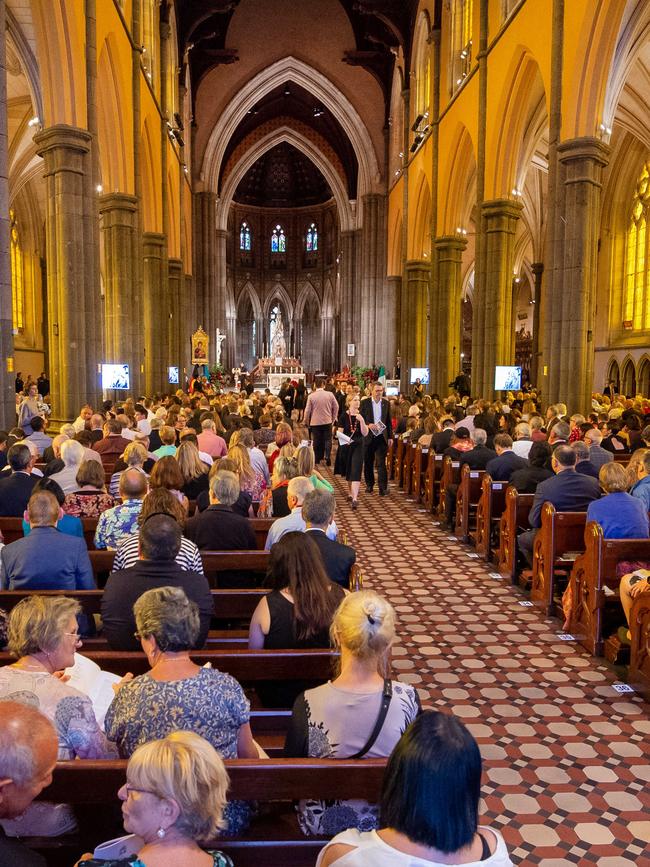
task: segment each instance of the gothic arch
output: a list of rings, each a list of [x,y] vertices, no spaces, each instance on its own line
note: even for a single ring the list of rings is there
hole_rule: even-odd
[[[292,145],[303,153],[319,168],[332,190],[336,202],[342,232],[354,228],[354,216],[344,183],[327,158],[310,140],[297,131],[287,126],[283,126],[273,131],[255,143],[255,146],[242,156],[229,174],[217,203],[217,228],[226,230],[229,211],[239,182],[260,157],[278,144],[285,142]]]
[[[650,357],[645,353],[639,361],[637,368],[638,372],[637,377],[637,392],[645,397],[650,397]]]
[[[334,317],[336,310],[336,302],[335,295],[331,279],[328,277],[325,283],[322,306],[322,315],[323,319]]]
[[[642,94],[637,94],[640,103],[638,117],[621,117],[619,109],[622,96],[626,83],[633,74],[634,67],[641,52],[646,49],[650,38],[650,7],[647,3],[630,0],[620,28],[614,53],[612,58],[604,101],[603,120],[611,128],[615,120],[624,125],[628,122],[635,127],[630,130],[647,143],[647,134],[639,134],[638,125],[643,126],[643,118],[647,114]],[[647,122],[644,129],[647,131]]]
[[[11,9],[6,8],[6,29],[18,56],[29,86],[30,93],[35,115],[42,119],[44,115],[42,90],[38,63],[30,44],[21,27],[16,20]]]
[[[431,56],[429,44],[429,37],[431,29],[430,17],[427,10],[423,9],[418,18],[413,41],[413,47],[411,71],[411,93],[413,94],[411,106],[411,123],[419,115],[428,115],[431,107]]]
[[[157,174],[159,174],[159,163],[154,152],[152,137],[148,118],[146,118],[143,125],[141,136],[141,150],[142,158],[141,162],[142,184],[142,209],[143,227],[145,232],[160,232],[162,227],[162,218],[159,204],[160,184]]]
[[[431,250],[431,195],[428,180],[422,172],[415,187],[416,193],[414,197],[415,207],[411,236],[413,240],[409,252],[409,259],[418,260],[430,258]]]
[[[247,281],[240,291],[237,299],[236,306],[237,311],[238,311],[246,296],[248,296],[256,319],[261,319],[262,315],[262,308],[258,294],[250,281]]]
[[[620,391],[620,386],[621,378],[619,364],[615,357],[612,357],[608,364],[607,371],[607,381],[613,381],[617,392]]]
[[[219,188],[219,176],[226,148],[240,122],[253,107],[282,80],[292,81],[304,88],[332,112],[343,128],[354,149],[359,165],[358,197],[376,190],[381,177],[378,161],[368,130],[353,105],[333,83],[330,79],[299,59],[289,56],[273,64],[262,71],[241,88],[222,112],[210,135],[204,156],[201,174],[209,190],[217,192]]]
[[[400,54],[397,59],[394,67],[391,96],[389,123],[390,130],[389,139],[389,175],[388,179],[389,185],[403,171],[403,159],[400,155],[404,151],[405,117],[405,108],[403,94],[404,86],[404,73],[401,65],[402,61],[400,48]]]
[[[402,252],[403,236],[403,224],[402,213],[401,210],[395,213],[391,227],[391,233],[388,239],[389,249],[389,256],[387,266],[387,272],[388,276],[401,276],[403,269],[403,256]]]
[[[454,154],[449,171],[449,181],[446,187],[443,213],[441,217],[442,234],[449,235],[454,234],[457,228],[468,228],[475,197],[468,196],[468,191],[476,172],[475,156],[471,137],[466,127],[459,124],[455,134],[450,152]]]
[[[114,34],[109,34],[103,44],[99,55],[97,73],[98,139],[102,183],[106,192],[128,192],[130,188],[127,169],[128,161],[127,152],[131,130],[124,127],[124,107],[129,104],[128,89],[123,77],[123,72],[116,60],[117,55],[114,46]]]
[[[273,304],[278,299],[283,306],[289,322],[294,318],[294,306],[285,287],[280,283],[276,283],[266,297],[263,308],[263,313],[265,320],[269,319]]]
[[[294,317],[298,319],[302,318],[305,306],[313,296],[320,310],[321,306],[321,303],[315,288],[311,282],[307,281],[300,291],[296,303]]]
[[[636,392],[636,370],[634,362],[631,356],[627,355],[621,366],[621,392],[628,396],[634,396]]]

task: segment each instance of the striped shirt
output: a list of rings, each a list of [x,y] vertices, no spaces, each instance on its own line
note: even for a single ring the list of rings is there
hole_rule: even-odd
[[[117,548],[113,564],[113,571],[120,571],[134,566],[139,559],[139,533],[134,533],[123,538]],[[193,542],[182,536],[180,549],[175,561],[183,571],[189,571],[204,574],[203,565],[198,548]]]

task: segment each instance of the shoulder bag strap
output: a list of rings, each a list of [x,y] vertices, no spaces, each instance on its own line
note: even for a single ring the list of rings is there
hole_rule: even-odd
[[[375,725],[366,743],[362,749],[353,755],[346,758],[355,759],[362,758],[374,745],[380,733],[386,718],[392,697],[392,684],[389,679],[385,679],[381,705]]]

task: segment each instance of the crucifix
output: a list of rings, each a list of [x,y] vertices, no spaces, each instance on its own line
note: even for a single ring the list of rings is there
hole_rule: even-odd
[[[222,344],[226,338],[226,334],[222,333],[218,327],[216,334],[216,362],[218,366],[221,362]]]

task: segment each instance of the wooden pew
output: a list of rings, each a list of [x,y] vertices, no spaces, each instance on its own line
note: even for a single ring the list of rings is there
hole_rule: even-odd
[[[531,593],[531,601],[540,604],[549,616],[555,613],[554,593],[556,573],[561,570],[570,571],[576,559],[576,553],[581,553],[584,549],[584,535],[586,520],[586,512],[558,512],[551,503],[547,502],[542,506],[541,527],[535,539],[533,551],[533,563]]]
[[[625,465],[629,462],[631,455],[628,453],[614,453],[614,461],[618,463],[625,464]]]
[[[401,437],[397,439],[397,444],[395,450],[394,464],[395,468],[394,473],[394,477],[397,484],[401,489],[403,483],[403,461],[405,442]]]
[[[505,496],[505,507],[500,520],[499,529],[498,572],[514,581],[516,573],[516,539],[519,532],[529,528],[528,516],[532,507],[534,494],[519,494],[514,487],[508,486]]]
[[[205,845],[228,853],[238,867],[260,867],[267,864],[281,864],[285,867],[313,867],[319,852],[329,839],[324,837],[306,837],[299,831],[292,802],[301,799],[335,800],[342,797],[378,802],[386,759],[339,760],[274,758],[269,760],[235,759],[224,762],[230,779],[228,798],[262,802],[266,806],[252,822],[250,829],[238,838],[220,838]],[[107,761],[83,760],[58,763],[54,770],[52,784],[39,795],[40,799],[69,804],[84,810],[80,833],[58,838],[40,838],[29,842],[46,855],[48,864],[54,867],[73,864],[82,851],[86,851],[102,839],[101,832],[95,829],[110,808],[118,806],[117,792],[125,782],[127,762],[123,760]],[[115,835],[124,833],[116,823]]]
[[[202,650],[192,651],[191,656],[196,664],[202,666],[208,663],[223,672],[230,674],[243,685],[252,686],[259,682],[303,680],[325,682],[332,674],[334,663],[339,654],[329,649],[250,650],[237,648],[233,649]],[[86,657],[96,662],[102,669],[122,676],[128,672],[138,675],[148,672],[150,668],[146,655],[141,652],[103,651],[84,652]],[[10,664],[15,660],[6,652],[0,652],[0,666]]]
[[[492,541],[505,507],[505,495],[507,487],[507,482],[494,482],[487,473],[482,479],[481,494],[477,508],[477,517],[475,547],[478,554],[488,563],[492,559],[493,549]]]
[[[438,508],[437,513],[439,518],[444,521],[446,517],[446,513],[445,498],[447,486],[453,484],[458,484],[460,481],[460,461],[454,461],[449,457],[444,457],[442,473],[439,486],[438,503]]]
[[[412,470],[415,451],[417,446],[409,441],[405,442],[403,459],[402,482],[401,487],[403,487],[405,494],[409,495],[412,491]]]
[[[630,663],[628,673],[628,683],[644,696],[645,700],[650,702],[650,588],[634,599],[630,614],[630,626],[631,642]]]
[[[605,539],[600,525],[590,521],[584,529],[584,553],[575,561],[570,578],[573,595],[573,612],[568,629],[590,653],[599,656],[603,654],[604,645],[603,624],[607,600],[616,601],[619,597],[619,580],[616,575],[618,563],[622,561],[650,560],[650,539]]]
[[[485,470],[472,470],[468,465],[462,465],[456,503],[455,528],[454,534],[464,542],[469,542],[470,532],[473,528],[475,514],[482,490],[482,480],[485,475]]]
[[[386,465],[387,477],[390,481],[394,479],[395,472],[394,467],[395,445],[395,439],[394,437],[388,440],[388,446],[386,456]]]
[[[412,473],[411,491],[416,503],[422,502],[425,489],[425,474],[427,469],[428,463],[429,448],[417,445],[413,460]]]
[[[23,537],[23,533],[22,518],[14,517],[0,517],[0,529],[4,538],[5,544],[9,544]],[[94,536],[97,524],[97,519],[93,518],[82,518],[82,522],[85,541],[89,549],[94,549]]]

